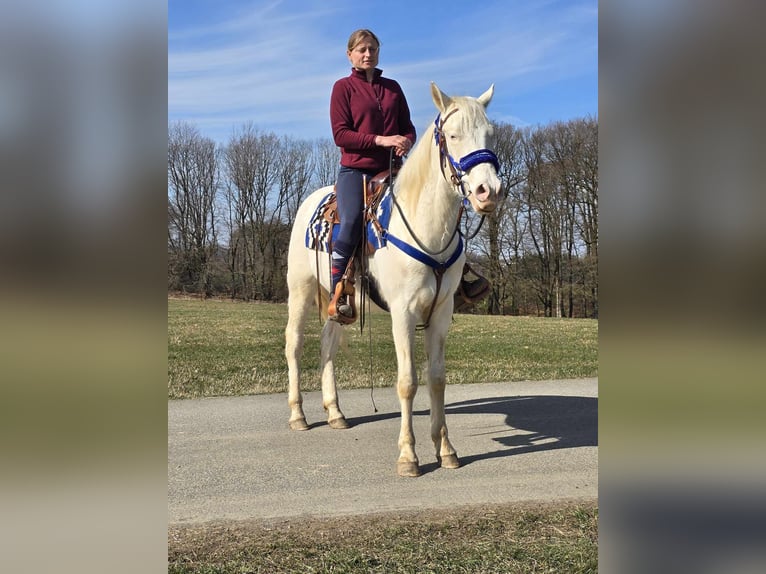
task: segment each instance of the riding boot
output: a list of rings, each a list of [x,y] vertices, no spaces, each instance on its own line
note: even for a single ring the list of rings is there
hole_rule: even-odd
[[[479,302],[489,295],[490,291],[490,284],[488,280],[474,270],[466,263],[465,263],[460,284],[454,296],[454,302],[453,311],[457,312],[466,308],[470,305]],[[478,278],[472,281],[467,278],[469,273],[474,275]]]
[[[328,317],[332,320],[345,324],[350,324],[356,320],[356,315],[353,298],[354,294],[353,279],[348,257],[344,257],[333,250],[331,271],[332,279],[331,300],[328,306]]]

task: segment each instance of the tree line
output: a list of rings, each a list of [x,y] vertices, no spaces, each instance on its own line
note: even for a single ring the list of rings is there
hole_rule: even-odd
[[[168,291],[250,300],[283,301],[287,298],[286,275],[288,239],[298,206],[314,189],[335,183],[340,153],[330,139],[300,140],[260,131],[251,122],[235,129],[226,144],[217,144],[188,122],[170,123],[168,133]],[[598,122],[592,118],[579,119],[520,129],[505,123],[495,123],[495,152],[501,163],[500,176],[505,194],[496,211],[483,220],[467,212],[462,225],[467,241],[469,262],[492,282],[491,295],[474,309],[478,313],[572,317],[598,317]]]

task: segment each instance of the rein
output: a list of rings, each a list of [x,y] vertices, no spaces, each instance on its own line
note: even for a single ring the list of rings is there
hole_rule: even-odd
[[[484,215],[481,216],[479,223],[477,227],[473,232],[469,234],[468,227],[469,223],[467,214],[466,216],[466,222],[465,229],[466,229],[465,233],[461,230],[459,232],[461,236],[465,238],[466,242],[471,240],[475,238],[478,234],[485,220],[486,216]]]
[[[455,229],[446,244],[444,248],[439,251],[430,251],[418,238],[413,231],[398,202],[394,193],[391,193],[393,203],[397,210],[408,232],[423,252],[431,256],[439,255],[445,252],[451,244],[455,236],[460,232],[459,229],[460,220],[464,207],[461,205],[456,224]]]

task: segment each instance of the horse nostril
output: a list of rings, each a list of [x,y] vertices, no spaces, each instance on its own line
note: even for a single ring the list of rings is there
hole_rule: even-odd
[[[484,202],[488,200],[490,193],[489,189],[483,184],[482,184],[476,189],[475,194],[477,198],[480,202]]]

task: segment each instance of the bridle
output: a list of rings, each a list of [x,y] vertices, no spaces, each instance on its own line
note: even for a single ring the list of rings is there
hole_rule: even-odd
[[[466,198],[473,192],[469,189],[466,193],[463,179],[468,173],[471,168],[483,163],[492,163],[497,171],[501,170],[499,160],[493,151],[485,148],[476,150],[457,160],[450,155],[447,146],[447,139],[443,131],[443,127],[446,121],[459,108],[454,108],[442,119],[440,114],[435,118],[434,137],[440,156],[440,166],[444,177],[460,190],[461,195]],[[448,164],[451,173],[448,179],[445,168]]]
[[[434,122],[434,140],[439,150],[440,160],[440,165],[444,178],[458,188],[463,198],[463,205],[468,205],[468,197],[473,191],[469,189],[467,193],[463,179],[471,168],[482,163],[491,163],[499,173],[500,164],[495,152],[485,148],[476,150],[456,161],[447,150],[447,139],[442,128],[449,117],[460,108],[454,108],[442,119],[439,113]],[[466,239],[473,239],[478,233],[486,217],[482,215],[478,228]],[[448,164],[451,173],[448,179],[444,170]]]
[[[500,168],[499,160],[493,151],[483,148],[474,151],[456,161],[449,153],[443,127],[446,121],[453,113],[457,112],[459,108],[455,107],[442,119],[439,113],[434,122],[434,139],[439,151],[439,159],[441,171],[446,181],[450,182],[459,189],[463,199],[454,231],[443,249],[438,251],[431,251],[420,241],[411,228],[401,208],[396,200],[396,196],[392,194],[393,202],[399,213],[406,228],[421,250],[430,256],[440,255],[446,251],[456,235],[463,235],[460,229],[460,222],[465,205],[468,204],[468,196],[473,192],[469,189],[466,193],[463,179],[473,167],[482,163],[492,163],[498,172]],[[482,215],[481,221],[477,229],[468,239],[474,238],[478,233],[486,217]],[[445,165],[449,165],[451,174],[449,179],[445,172]],[[393,161],[393,147],[391,151],[390,161]],[[462,240],[458,248],[462,250]]]

